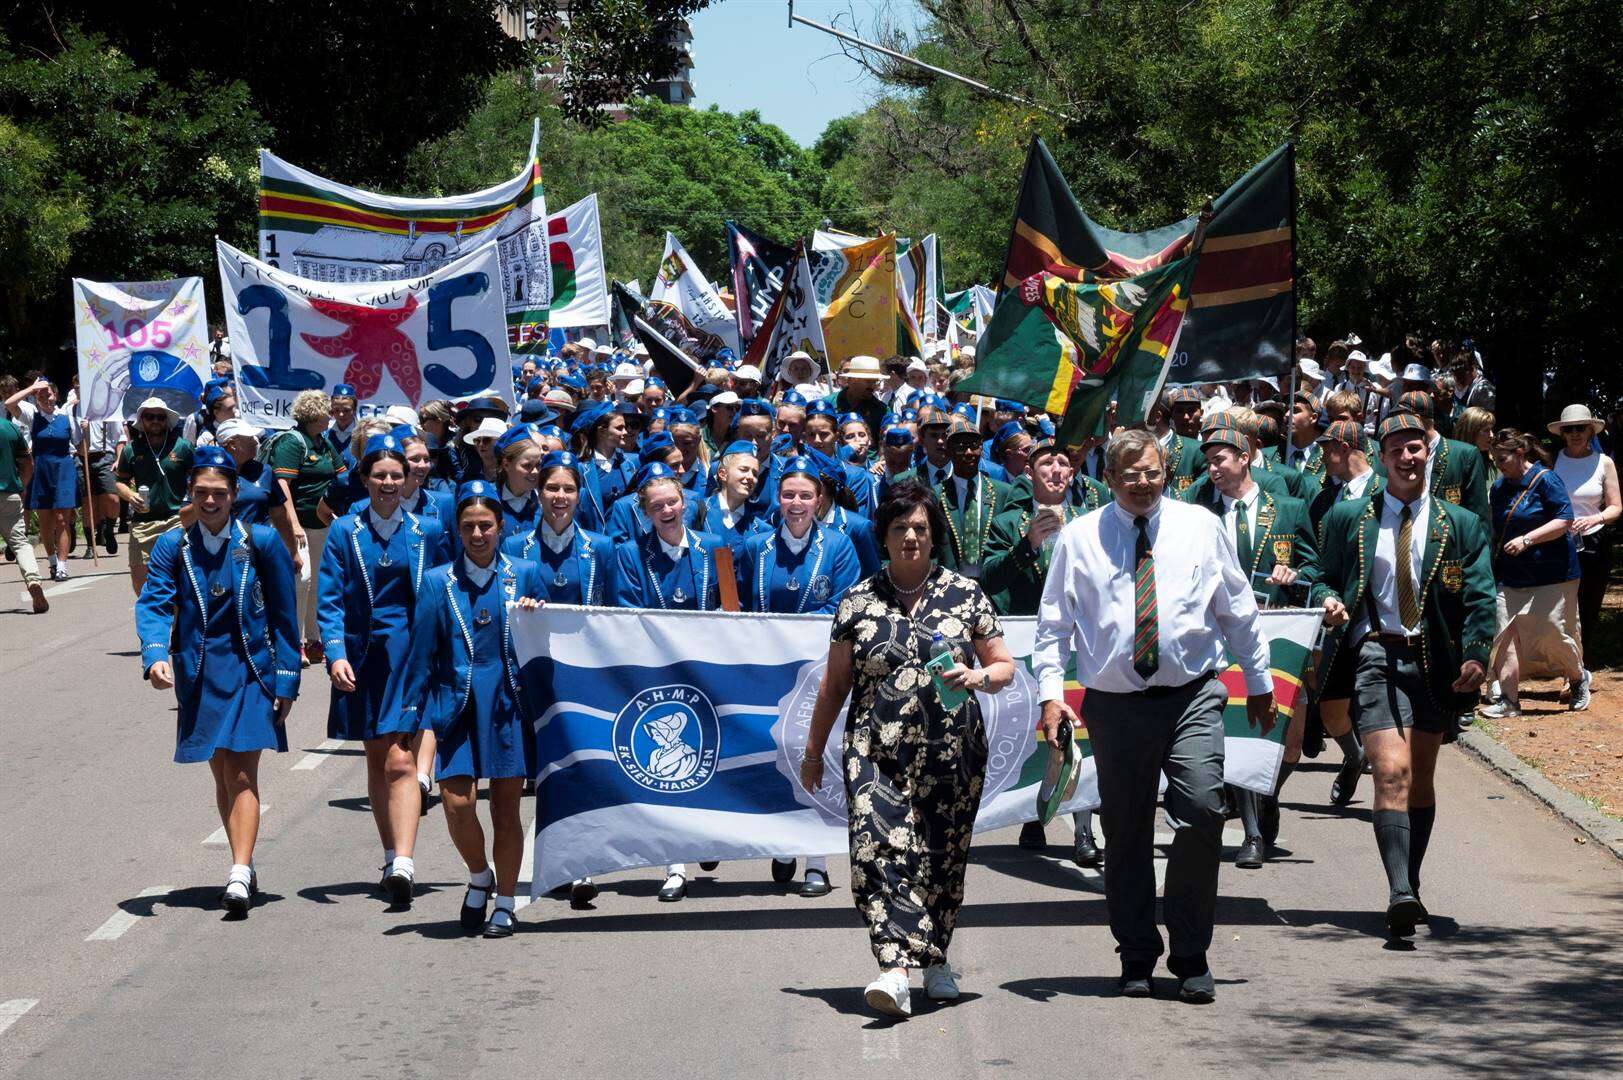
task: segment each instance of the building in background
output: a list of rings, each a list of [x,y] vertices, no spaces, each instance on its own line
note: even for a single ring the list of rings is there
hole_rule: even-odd
[[[670,37],[678,52],[677,68],[667,77],[651,83],[648,95],[670,105],[689,106],[694,98],[692,75],[694,59],[691,26],[685,18]],[[504,31],[518,40],[528,40],[533,36],[532,5],[526,3],[514,8],[502,3],[497,5],[497,17]],[[566,59],[543,67],[536,73],[542,78],[558,78],[562,73]],[[622,120],[627,116],[623,103],[602,106],[615,120]],[[567,19],[567,10],[560,7],[560,12]]]

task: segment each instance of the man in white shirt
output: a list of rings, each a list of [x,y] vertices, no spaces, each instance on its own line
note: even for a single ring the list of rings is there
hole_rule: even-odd
[[[1247,716],[1266,734],[1275,723],[1268,646],[1258,630],[1256,602],[1219,518],[1203,508],[1161,497],[1166,479],[1164,453],[1152,432],[1127,430],[1110,439],[1105,471],[1115,502],[1066,525],[1056,543],[1039,610],[1033,661],[1043,703],[1042,724],[1051,745],[1057,746],[1060,724],[1078,722],[1063,700],[1067,653],[1074,656],[1077,678],[1084,688],[1083,710],[1097,768],[1106,856],[1106,892],[1111,924],[1122,958],[1121,989],[1126,996],[1150,997],[1150,976],[1163,945],[1156,923],[1152,851],[1159,776],[1167,778],[1166,813],[1174,832],[1163,897],[1173,971],[1185,1001],[1210,1002],[1216,991],[1205,953],[1211,942],[1223,821],[1223,711],[1228,694],[1216,676],[1236,656],[1248,691]]]

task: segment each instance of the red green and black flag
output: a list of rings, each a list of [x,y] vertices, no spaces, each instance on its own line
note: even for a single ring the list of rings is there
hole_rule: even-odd
[[[1192,311],[1183,329],[1170,380],[1178,383],[1224,381],[1286,372],[1292,364],[1295,323],[1294,274],[1294,148],[1285,143],[1214,200],[1192,289]],[[1128,278],[1187,255],[1199,222],[1199,214],[1145,233],[1125,233],[1098,225],[1082,210],[1044,142],[1035,136],[1029,149],[1000,287],[1007,291],[1038,272],[1070,280]]]

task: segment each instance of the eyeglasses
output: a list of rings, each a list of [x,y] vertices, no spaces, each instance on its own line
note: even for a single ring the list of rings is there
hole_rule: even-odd
[[[1156,469],[1148,470],[1129,470],[1118,474],[1120,481],[1125,484],[1131,485],[1143,482],[1152,484],[1159,483],[1165,475],[1163,470]]]
[[[1586,424],[1571,424],[1564,425],[1560,428],[1562,435],[1579,434],[1587,434],[1590,430],[1590,425]]]

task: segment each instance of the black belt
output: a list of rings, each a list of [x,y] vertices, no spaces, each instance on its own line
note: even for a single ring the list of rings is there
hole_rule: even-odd
[[[1359,643],[1361,647],[1364,642],[1374,641],[1382,644],[1407,646],[1413,648],[1420,648],[1423,643],[1423,635],[1406,635],[1373,631],[1365,634]]]

